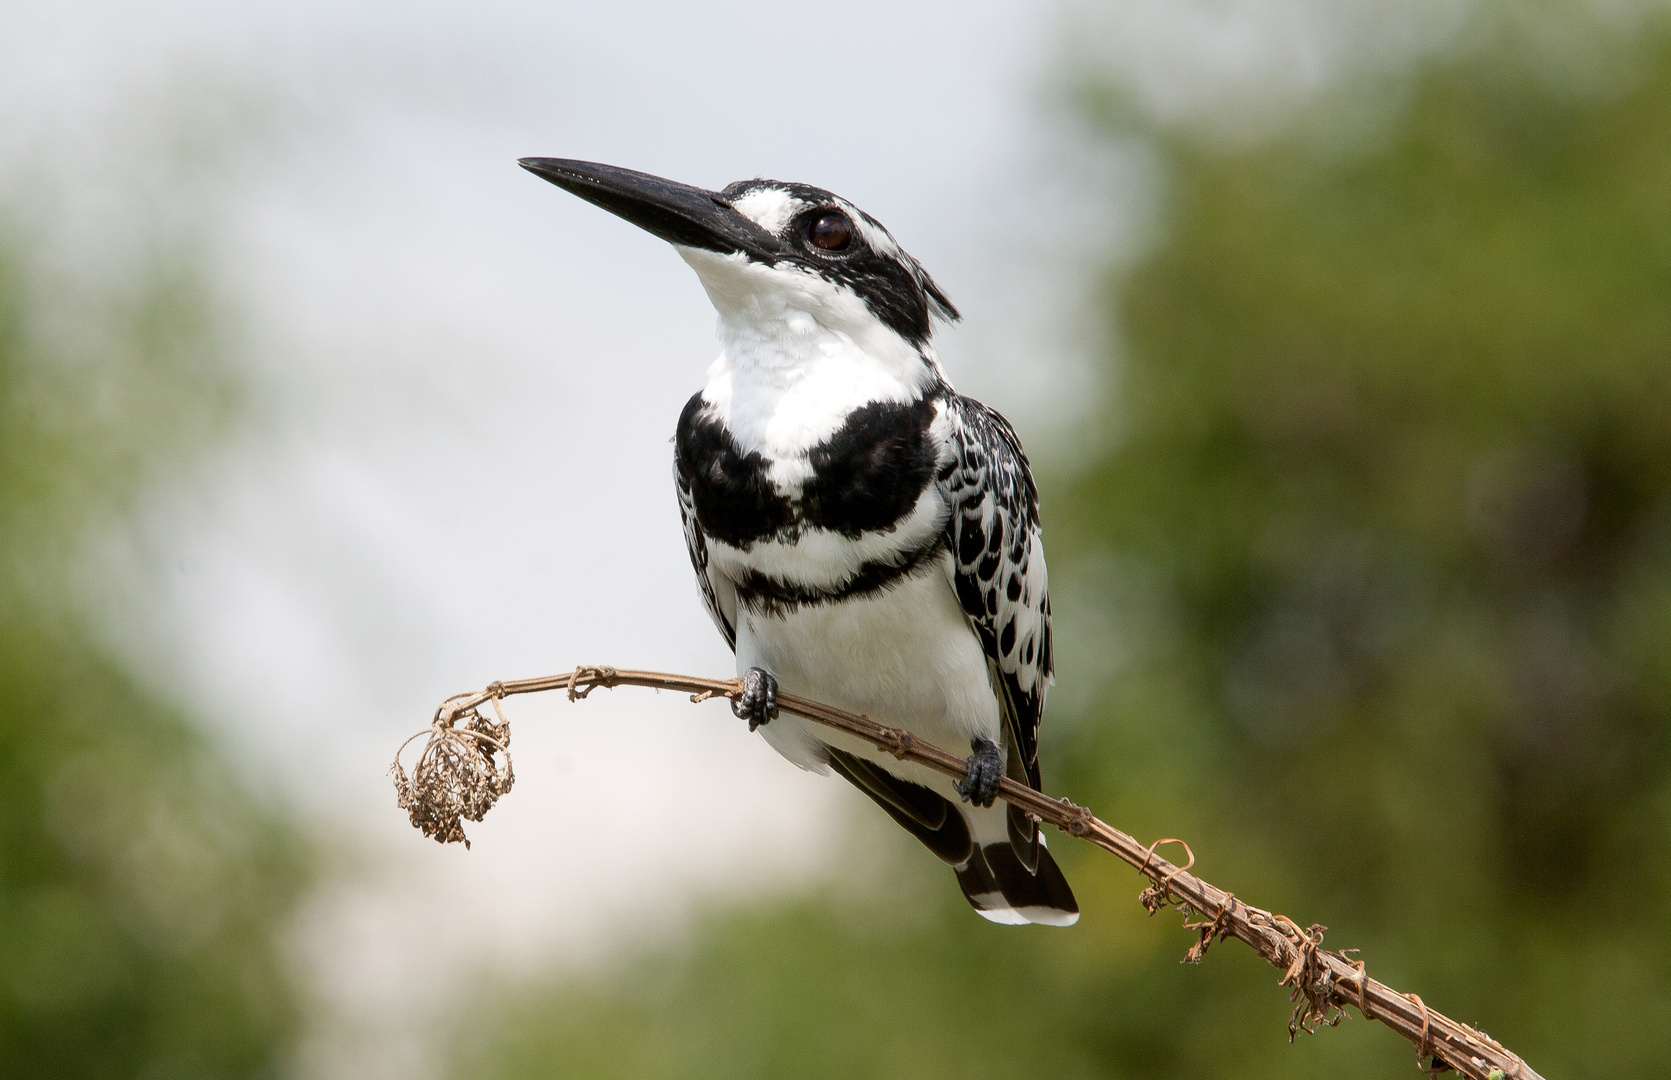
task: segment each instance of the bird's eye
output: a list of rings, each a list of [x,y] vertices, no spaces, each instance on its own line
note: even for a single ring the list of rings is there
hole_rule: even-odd
[[[851,244],[854,232],[852,222],[843,212],[830,210],[822,213],[811,222],[808,235],[811,243],[818,248],[827,251],[842,251]]]

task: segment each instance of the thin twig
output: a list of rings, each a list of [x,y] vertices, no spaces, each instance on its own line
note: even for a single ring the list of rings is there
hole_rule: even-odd
[[[1150,880],[1141,897],[1151,913],[1170,903],[1209,919],[1185,925],[1201,934],[1185,959],[1199,963],[1211,941],[1236,938],[1284,973],[1279,985],[1291,986],[1296,1008],[1290,1023],[1290,1035],[1339,1022],[1348,1006],[1388,1026],[1417,1047],[1418,1061],[1431,1054],[1434,1069],[1447,1065],[1471,1080],[1542,1080],[1539,1074],[1494,1039],[1423,1004],[1419,996],[1403,994],[1366,975],[1363,960],[1348,960],[1344,952],[1321,949],[1323,926],[1301,927],[1287,917],[1256,908],[1189,872],[1195,856],[1179,867],[1154,852],[1170,838],[1147,846],[1067,799],[1054,799],[1006,777],[1000,783],[997,796],[1033,815],[1117,856]],[[513,695],[562,690],[578,701],[598,687],[635,686],[686,692],[697,702],[718,698],[733,699],[741,693],[741,680],[716,680],[654,672],[585,665],[565,675],[494,683],[481,691],[449,698],[434,714],[435,731],[473,715],[479,705]],[[967,769],[965,760],[902,729],[883,726],[865,717],[790,694],[778,693],[778,709],[867,741],[883,751],[961,781]]]

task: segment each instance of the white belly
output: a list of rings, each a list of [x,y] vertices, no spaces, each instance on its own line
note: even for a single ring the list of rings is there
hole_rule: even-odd
[[[981,735],[1002,745],[1000,711],[991,685],[986,656],[956,597],[951,581],[948,555],[942,554],[934,565],[870,596],[768,616],[739,611],[736,648],[738,672],[757,665],[777,676],[781,690],[866,715],[878,723],[905,728],[957,754],[967,753],[971,739]],[[893,772],[918,772],[824,727],[784,715],[760,729],[772,746],[800,767],[824,771],[818,743],[832,743],[868,758],[885,761]]]

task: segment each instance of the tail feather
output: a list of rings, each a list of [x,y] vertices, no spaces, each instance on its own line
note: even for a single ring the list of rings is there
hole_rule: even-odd
[[[1078,901],[1039,835],[1036,872],[1028,872],[1009,841],[977,846],[967,866],[956,869],[958,881],[970,903],[982,916],[994,922],[1010,924],[1035,923],[1057,926],[1072,926],[1079,918]]]
[[[1030,873],[1036,873],[1039,867],[1042,839],[1037,821],[1012,803],[1005,806],[1008,838],[1020,863]],[[1038,789],[1037,764],[1029,771],[1012,738],[1006,757],[1006,777]]]
[[[965,819],[948,800],[927,788],[896,777],[874,763],[832,747],[827,750],[829,763],[835,771],[872,799],[899,824],[919,840],[943,861],[955,867],[966,863],[975,848]]]
[[[1035,822],[1004,807],[982,810],[962,807],[925,786],[897,777],[878,764],[831,747],[827,753],[830,767],[873,800],[898,823],[954,869],[962,891],[979,914],[994,922],[1013,924],[1037,923],[1058,926],[1072,925],[1080,914],[1074,894],[1047,849]],[[984,831],[974,829],[966,813],[989,815],[1002,822],[984,820]],[[993,842],[976,842],[996,828],[1004,838]],[[1031,868],[1023,856],[1033,855]]]

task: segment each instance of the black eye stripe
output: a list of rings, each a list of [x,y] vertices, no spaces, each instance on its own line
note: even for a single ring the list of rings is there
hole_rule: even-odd
[[[761,178],[732,183],[721,194],[732,203],[764,188],[783,193],[797,204],[790,224],[779,234],[785,245],[765,262],[792,264],[854,292],[877,318],[915,346],[929,341],[931,312],[955,321],[958,314],[917,263],[890,243],[885,252],[872,249],[860,229],[867,228],[884,238],[887,231],[872,216],[859,212],[849,213],[846,206],[830,191],[809,185]],[[831,212],[843,214],[854,232],[846,247],[837,251],[814,245],[811,230],[816,219]]]

